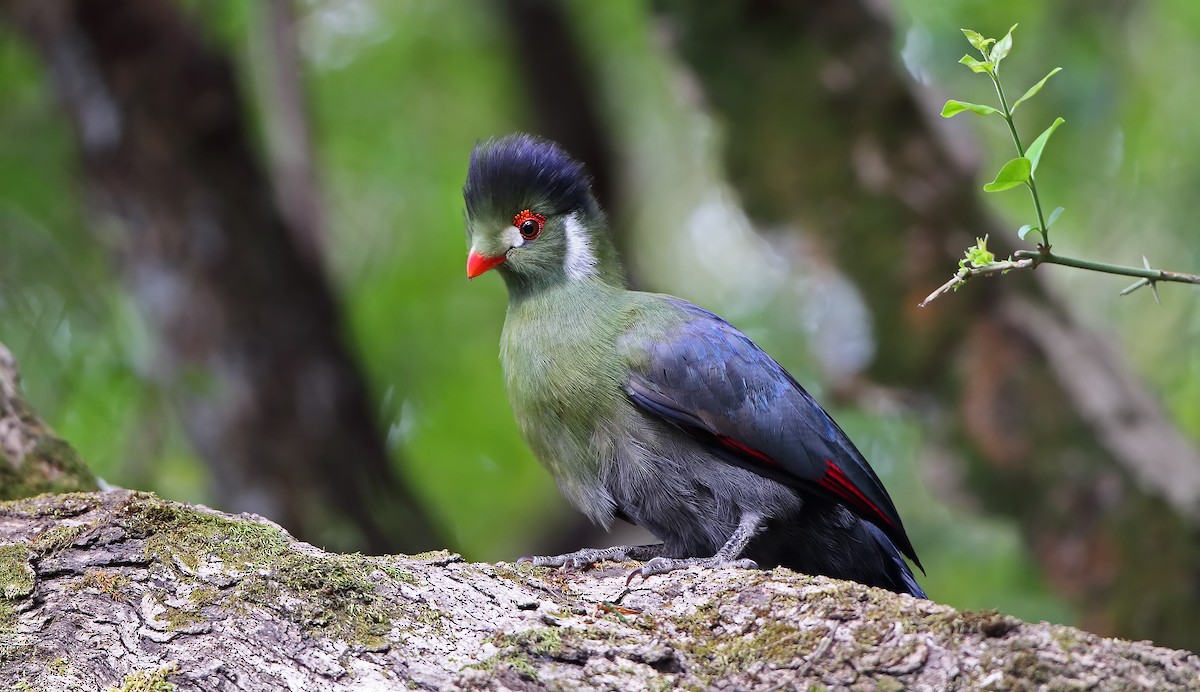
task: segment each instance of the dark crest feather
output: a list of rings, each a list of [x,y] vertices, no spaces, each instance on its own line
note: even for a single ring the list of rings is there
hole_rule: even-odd
[[[590,189],[591,181],[584,167],[553,142],[529,134],[514,134],[488,140],[476,146],[472,153],[463,192],[468,215],[475,217],[490,213],[513,214],[527,207],[548,216],[595,205]]]

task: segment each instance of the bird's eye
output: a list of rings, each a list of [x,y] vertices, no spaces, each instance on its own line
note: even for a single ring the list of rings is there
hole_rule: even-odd
[[[530,240],[536,238],[541,232],[545,223],[546,218],[527,209],[520,212],[514,217],[513,224],[518,230],[523,239]]]

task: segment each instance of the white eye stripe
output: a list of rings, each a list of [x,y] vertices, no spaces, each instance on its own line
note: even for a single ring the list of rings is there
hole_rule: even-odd
[[[572,214],[564,220],[566,251],[564,262],[564,270],[569,279],[576,280],[595,275],[597,271],[597,259],[593,251],[587,232],[580,223],[577,214]]]

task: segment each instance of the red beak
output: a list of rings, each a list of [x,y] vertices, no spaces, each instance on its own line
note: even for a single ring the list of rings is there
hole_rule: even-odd
[[[504,262],[507,257],[503,254],[492,257],[485,256],[474,251],[470,251],[468,256],[467,263],[467,275],[468,279],[472,279],[486,272]]]

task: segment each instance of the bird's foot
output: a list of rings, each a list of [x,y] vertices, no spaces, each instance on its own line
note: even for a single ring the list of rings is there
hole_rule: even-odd
[[[584,569],[602,561],[624,562],[631,560],[646,560],[661,555],[664,547],[660,544],[653,545],[621,546],[600,549],[594,548],[586,548],[570,553],[554,556],[527,556],[519,558],[516,564],[528,563],[535,566],[558,567],[562,570]]]
[[[758,569],[758,564],[752,559],[731,559],[718,555],[710,558],[669,558],[660,556],[647,561],[642,567],[632,570],[627,578],[626,584],[631,584],[635,577],[646,579],[652,575],[668,573],[677,570],[695,566],[707,569],[715,569],[731,567],[745,569]]]

